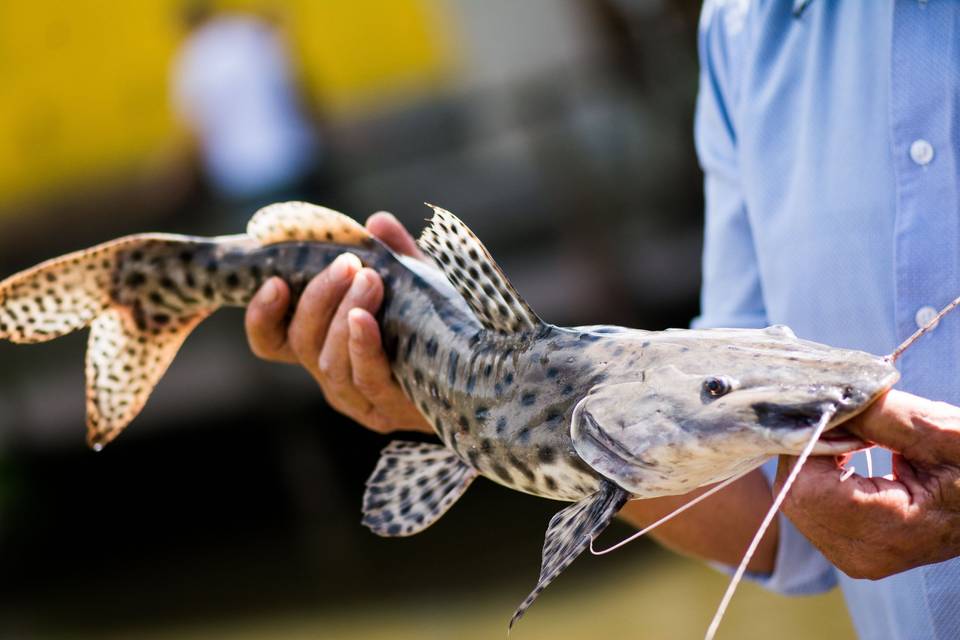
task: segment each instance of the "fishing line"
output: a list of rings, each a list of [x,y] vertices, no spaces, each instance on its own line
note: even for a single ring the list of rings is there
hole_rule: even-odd
[[[661,525],[705,499],[716,493],[754,470],[749,468],[748,470],[725,480],[704,493],[700,495],[651,524],[610,547],[599,551],[594,548],[594,540],[590,540],[590,553],[596,556],[602,556],[622,547]]]
[[[902,343],[890,354],[884,358],[893,364],[902,355],[902,353],[921,337],[936,327],[940,320],[958,306],[960,306],[960,297],[958,297],[940,311],[936,316],[915,332]]]
[[[705,636],[705,640],[713,639],[727,608],[738,585],[763,536],[783,502],[788,491],[798,476],[800,471],[836,410],[828,405],[810,439],[799,456],[795,465],[789,474],[784,484],[767,513],[742,559],[724,595]]]

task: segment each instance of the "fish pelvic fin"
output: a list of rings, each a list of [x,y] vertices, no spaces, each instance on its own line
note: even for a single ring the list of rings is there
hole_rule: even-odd
[[[553,516],[548,526],[543,549],[541,569],[537,585],[516,610],[509,623],[508,630],[512,628],[545,588],[584,551],[597,536],[605,529],[616,514],[629,498],[628,492],[605,480],[596,493],[562,510]]]
[[[182,343],[196,325],[221,305],[222,300],[204,297],[203,293],[188,291],[182,279],[191,277],[182,265],[196,243],[188,237],[163,234],[143,234],[130,236],[50,260],[0,281],[0,338],[17,343],[44,342],[90,326],[86,358],[86,397],[88,444],[98,450],[117,436],[126,425],[137,416]],[[170,264],[180,264],[180,269],[171,269]]]
[[[447,210],[428,204],[435,213],[417,241],[420,248],[434,259],[451,283],[466,301],[484,328],[507,335],[527,332],[541,327],[543,322],[515,289],[482,243],[466,225]]]
[[[247,234],[263,245],[296,241],[309,241],[326,242],[350,246],[367,245],[372,241],[372,237],[364,227],[350,217],[326,207],[298,201],[288,201],[269,205],[259,209],[248,223]]]
[[[401,537],[413,535],[427,528],[442,516],[463,494],[477,475],[476,471],[464,462],[451,450],[436,444],[394,441],[382,450],[380,459],[367,483],[364,498],[362,523],[378,535],[386,537]]]

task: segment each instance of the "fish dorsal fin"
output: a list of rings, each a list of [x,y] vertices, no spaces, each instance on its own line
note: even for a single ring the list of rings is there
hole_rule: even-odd
[[[371,236],[364,227],[350,217],[325,207],[298,201],[292,201],[272,204],[259,209],[248,223],[247,234],[264,245],[286,242],[305,241],[327,242],[344,245],[362,245],[370,242]]]
[[[162,328],[140,329],[128,308],[118,306],[104,311],[91,323],[86,356],[86,392],[88,444],[98,450],[115,438],[142,409],[153,389],[163,375],[187,336],[213,310],[204,310],[188,316],[170,319]]]
[[[478,473],[461,460],[450,449],[436,444],[394,441],[384,449],[373,473],[368,481],[363,504],[363,524],[379,535],[387,537],[399,537],[413,535],[425,529],[442,516],[464,492]]]
[[[483,326],[498,333],[507,334],[523,333],[541,326],[542,321],[517,292],[481,242],[467,226],[450,212],[430,204],[435,213],[418,240],[418,245],[435,260],[448,279],[469,305]]]
[[[568,566],[572,563],[607,526],[629,497],[628,492],[605,480],[595,494],[567,507],[554,515],[549,524],[545,537],[540,575],[536,587],[518,607],[509,623],[511,629],[544,589]]]

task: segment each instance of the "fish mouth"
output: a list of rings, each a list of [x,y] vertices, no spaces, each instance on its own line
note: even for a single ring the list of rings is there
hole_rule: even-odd
[[[791,431],[790,441],[797,446],[798,453],[812,434],[825,412],[831,412],[832,416],[812,451],[812,455],[840,455],[867,448],[871,446],[842,425],[862,412],[881,396],[892,388],[899,378],[899,373],[891,366],[889,371],[871,391],[858,390],[851,387],[844,388],[836,399],[789,405],[782,405],[774,403],[757,403],[753,408],[759,423],[771,429],[787,429]]]

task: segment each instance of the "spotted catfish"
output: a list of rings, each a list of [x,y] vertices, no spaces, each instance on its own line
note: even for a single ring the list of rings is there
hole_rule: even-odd
[[[368,482],[363,507],[363,524],[382,536],[407,536],[425,529],[445,513],[479,474],[520,492],[573,503],[556,514],[548,525],[538,584],[513,615],[511,626],[547,585],[590,545],[628,499],[680,493],[739,474],[773,455],[799,453],[827,405],[833,413],[828,430],[855,414],[894,383],[897,371],[881,358],[798,340],[788,329],[649,332],[612,327],[562,328],[545,323],[524,302],[475,235],[453,215],[438,207],[418,243],[432,259],[432,265],[394,254],[349,217],[318,206],[295,202],[272,205],[257,212],[243,235],[208,238],[154,234],[134,235],[43,263],[0,282],[0,337],[17,342],[41,342],[87,326],[91,328],[86,361],[88,442],[97,449],[109,442],[137,415],[189,332],[219,306],[245,306],[266,278],[277,275],[289,283],[294,296],[341,252],[349,250],[383,277],[386,292],[379,317],[385,347],[400,385],[435,429],[441,444],[394,442],[387,446]],[[861,444],[854,438],[833,436],[818,443],[816,453],[841,453]]]

